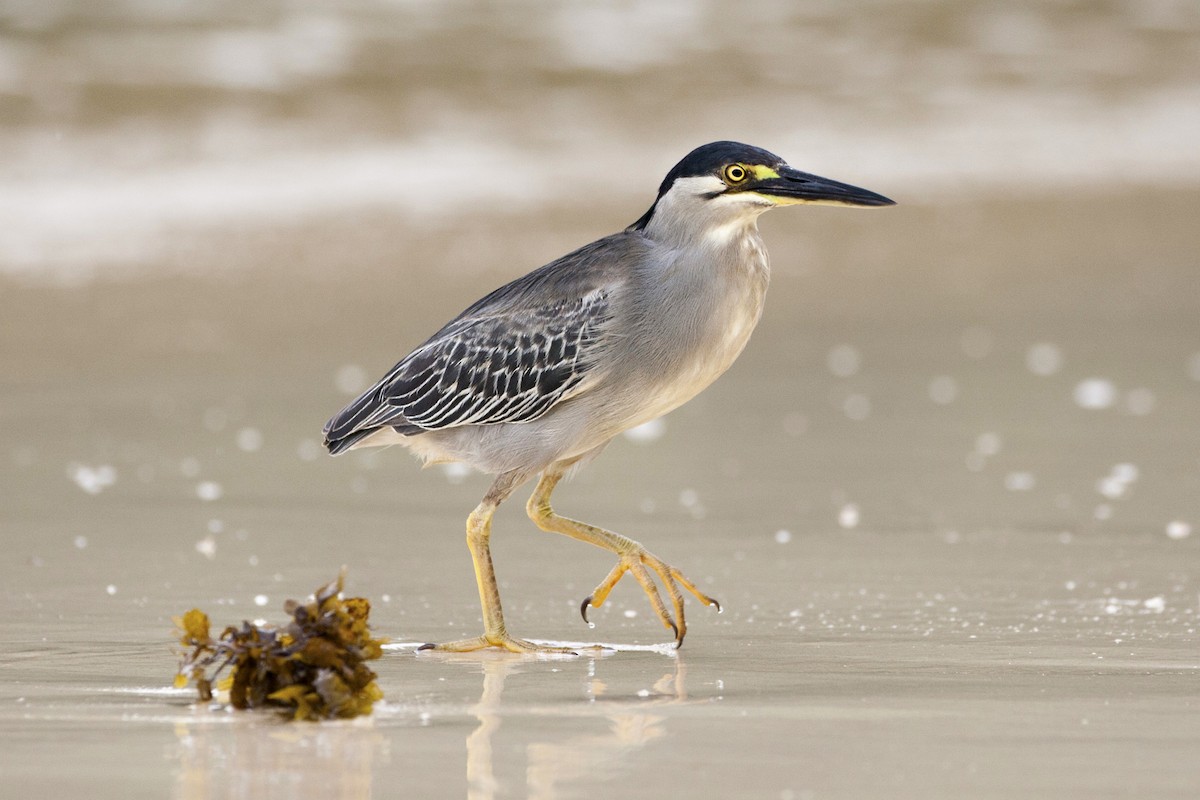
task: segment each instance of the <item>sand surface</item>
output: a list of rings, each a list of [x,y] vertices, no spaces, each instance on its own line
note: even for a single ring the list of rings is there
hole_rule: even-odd
[[[1200,203],[1193,104],[1196,20],[1186,4],[1084,11],[1040,10],[996,16],[973,3],[935,13],[919,3],[889,4],[875,16],[759,2],[745,12],[788,65],[756,56],[745,28],[718,25],[721,3],[655,21],[687,35],[607,46],[619,12],[546,15],[528,32],[484,13],[450,17],[382,7],[304,15],[263,8],[232,17],[45,17],[7,32],[21,60],[41,52],[48,83],[9,81],[2,197],[8,223],[0,241],[0,564],[0,781],[12,797],[335,798],[397,797],[1194,798],[1200,790]],[[439,325],[488,289],[640,216],[663,173],[692,144],[733,135],[776,150],[798,165],[899,199],[892,210],[790,209],[762,220],[774,270],[766,315],[741,361],[704,395],[635,437],[624,437],[555,496],[560,511],[636,537],[723,602],[722,615],[689,602],[689,639],[677,653],[631,580],[583,625],[577,605],[612,565],[606,553],[535,530],[515,499],[498,513],[493,548],[510,627],[519,637],[617,645],[603,655],[561,659],[415,654],[416,643],[476,635],[481,621],[462,526],[488,479],[416,463],[399,448],[329,459],[318,446],[323,420]],[[346,564],[349,592],[372,599],[374,629],[394,642],[377,667],[386,698],[369,720],[298,726],[203,704],[173,688],[172,615],[200,606],[219,624],[282,619],[281,605],[332,578]],[[731,74],[745,79],[751,106],[789,99],[779,117],[745,117]],[[737,123],[704,118],[696,105],[736,96]],[[672,88],[659,123],[647,81]],[[172,30],[178,58],[153,47]],[[554,131],[530,124],[543,104]],[[252,70],[245,53],[274,53]]]

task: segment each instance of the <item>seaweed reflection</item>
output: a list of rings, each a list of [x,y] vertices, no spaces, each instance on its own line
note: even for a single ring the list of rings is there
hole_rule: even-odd
[[[388,738],[366,718],[360,723],[274,723],[264,728],[261,714],[251,714],[228,725],[201,720],[198,724],[180,723],[176,726],[179,766],[172,795],[175,800],[210,800],[214,798],[254,798],[322,797],[331,800],[365,800],[372,796],[373,776],[378,767],[388,761]]]

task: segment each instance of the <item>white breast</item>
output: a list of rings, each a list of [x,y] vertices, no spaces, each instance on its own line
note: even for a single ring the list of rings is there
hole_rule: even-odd
[[[767,285],[766,258],[760,247],[756,247],[753,260],[747,261],[755,267],[742,274],[724,277],[720,291],[707,293],[703,307],[689,309],[695,320],[684,359],[674,375],[663,375],[664,381],[636,424],[661,416],[688,401],[706,388],[730,367],[745,347],[761,316]]]

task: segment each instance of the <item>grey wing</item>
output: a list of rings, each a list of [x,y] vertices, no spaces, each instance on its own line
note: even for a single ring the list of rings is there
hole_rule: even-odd
[[[609,295],[601,288],[581,296],[532,308],[515,309],[489,315],[460,317],[395,366],[386,376],[326,424],[326,442],[355,441],[358,433],[390,425],[405,433],[467,425],[528,422],[538,418],[576,391],[591,369],[600,326],[609,318]]]

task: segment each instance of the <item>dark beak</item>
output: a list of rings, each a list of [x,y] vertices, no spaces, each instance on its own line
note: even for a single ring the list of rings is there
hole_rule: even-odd
[[[862,188],[799,171],[787,166],[778,168],[779,176],[762,179],[749,186],[746,190],[770,197],[781,205],[806,203],[817,204],[874,207],[895,205],[894,200]]]

